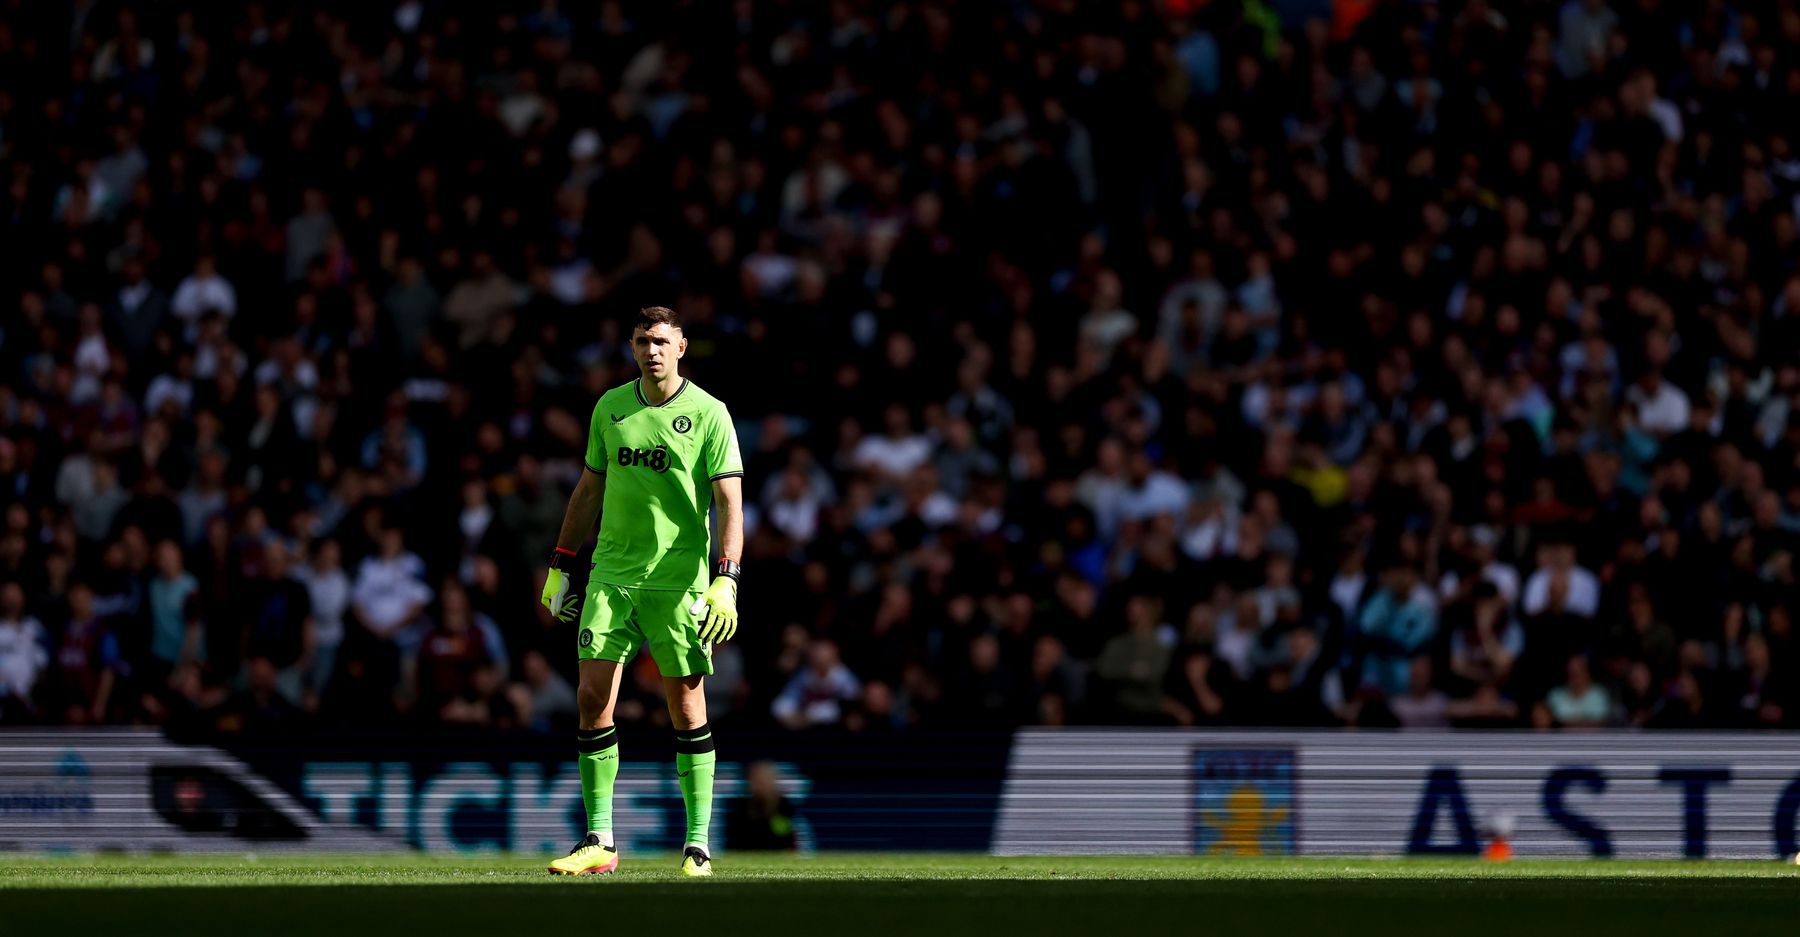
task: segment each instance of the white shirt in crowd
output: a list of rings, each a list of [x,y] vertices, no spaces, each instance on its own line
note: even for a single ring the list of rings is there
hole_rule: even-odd
[[[166,401],[173,401],[182,415],[186,415],[190,411],[194,392],[193,383],[182,379],[174,373],[163,373],[152,380],[146,392],[145,399],[146,412],[153,414],[159,411]]]
[[[352,590],[349,578],[342,569],[316,570],[309,567],[302,571],[301,577],[308,590],[313,612],[315,641],[322,646],[336,646],[342,642],[344,635],[344,616],[350,606]]]
[[[1141,486],[1126,489],[1122,497],[1120,506],[1123,518],[1129,521],[1139,521],[1158,515],[1167,514],[1179,519],[1185,514],[1190,495],[1188,486],[1173,474],[1163,471],[1152,471]]]
[[[824,503],[812,491],[805,491],[796,497],[777,500],[768,507],[768,522],[788,537],[799,543],[810,543],[817,532],[819,513]]]
[[[216,310],[228,318],[234,316],[236,311],[236,293],[231,283],[215,272],[206,276],[193,274],[181,280],[171,301],[171,310],[177,317],[190,324],[196,321],[208,310]]]
[[[0,698],[10,696],[29,700],[37,678],[49,664],[46,630],[33,616],[26,615],[14,620],[0,620]]]
[[[864,438],[857,445],[853,453],[853,463],[860,468],[872,469],[889,476],[906,475],[926,462],[931,457],[931,444],[927,436],[916,434],[899,437],[891,437],[883,435],[872,435]]]
[[[1690,406],[1689,398],[1681,389],[1667,381],[1661,381],[1654,392],[1646,392],[1641,384],[1635,384],[1627,390],[1626,398],[1638,408],[1640,426],[1648,432],[1663,435],[1680,432],[1689,426]]]
[[[95,333],[82,338],[77,345],[73,357],[75,375],[73,386],[70,392],[70,402],[77,404],[91,403],[99,397],[102,380],[111,365],[111,355],[103,334]]]
[[[376,554],[362,560],[352,592],[352,601],[363,622],[379,637],[389,637],[421,607],[430,601],[434,593],[424,582],[425,567],[421,559],[413,553],[404,552],[390,560],[385,560]]]
[[[1600,591],[1597,577],[1583,567],[1575,566],[1568,570],[1568,587],[1563,611],[1582,617],[1593,617],[1599,609]],[[1553,572],[1549,567],[1541,567],[1529,577],[1525,586],[1522,610],[1527,615],[1537,615],[1546,610],[1550,602],[1550,588]]]

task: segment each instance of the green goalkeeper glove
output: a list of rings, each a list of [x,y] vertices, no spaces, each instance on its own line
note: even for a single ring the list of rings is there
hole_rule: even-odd
[[[691,606],[690,613],[696,616],[706,614],[700,629],[700,636],[703,642],[722,642],[730,640],[737,630],[738,618],[736,603],[741,567],[735,560],[720,559],[712,582],[701,598]]]
[[[558,547],[552,553],[540,601],[555,618],[565,622],[573,621],[578,612],[579,596],[572,594],[569,577],[562,567],[563,563],[575,557],[575,552]]]

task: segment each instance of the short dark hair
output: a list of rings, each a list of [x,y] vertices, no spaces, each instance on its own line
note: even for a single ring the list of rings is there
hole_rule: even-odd
[[[673,328],[679,330],[683,328],[679,315],[669,307],[659,306],[649,306],[641,309],[638,314],[633,329],[640,328],[648,329],[659,324],[666,324]]]

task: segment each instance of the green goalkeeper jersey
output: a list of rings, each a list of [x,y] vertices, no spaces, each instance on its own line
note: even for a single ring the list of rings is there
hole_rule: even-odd
[[[717,479],[743,475],[741,453],[732,420],[724,404],[685,378],[676,392],[660,405],[648,404],[637,380],[604,393],[592,411],[586,457],[587,469],[607,476],[599,532],[594,550],[591,581],[649,589],[696,591],[705,589],[709,579],[711,485]]]

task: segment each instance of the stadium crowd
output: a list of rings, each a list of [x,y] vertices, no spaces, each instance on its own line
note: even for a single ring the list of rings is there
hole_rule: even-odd
[[[684,369],[734,410],[747,460],[748,534],[740,639],[719,649],[709,688],[713,722],[880,731],[1098,722],[1204,725],[1791,727],[1800,722],[1795,556],[1800,523],[1800,5],[1790,0],[1314,0],[533,2],[243,3],[0,0],[0,330],[0,723],[164,723],[220,731],[450,723],[563,730],[573,718],[573,632],[535,602],[598,393],[635,376],[621,323],[649,303],[677,307],[692,341]],[[666,721],[648,656],[627,677],[621,719]]]

